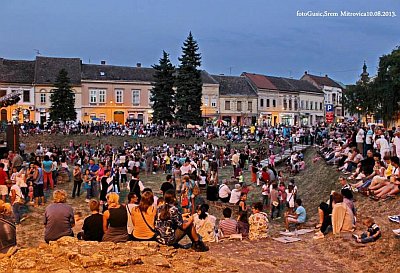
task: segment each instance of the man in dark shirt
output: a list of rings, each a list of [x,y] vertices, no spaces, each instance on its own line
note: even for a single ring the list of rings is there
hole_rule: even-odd
[[[83,240],[88,241],[97,241],[101,242],[104,234],[103,229],[103,217],[104,216],[99,213],[99,202],[96,200],[92,199],[89,203],[90,211],[91,209],[92,214],[84,220],[84,223],[82,228],[83,230]]]
[[[172,180],[172,175],[168,174],[166,177],[166,179],[167,181],[162,184],[160,190],[162,194],[163,196],[165,192],[170,189],[174,190],[174,186]]]

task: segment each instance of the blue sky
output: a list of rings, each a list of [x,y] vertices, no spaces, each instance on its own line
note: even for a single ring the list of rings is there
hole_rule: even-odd
[[[203,59],[202,68],[213,74],[239,75],[244,71],[278,76],[300,78],[306,70],[317,75],[327,75],[346,84],[353,83],[361,72],[363,61],[367,62],[370,74],[376,73],[380,55],[389,53],[400,44],[400,0],[248,0],[244,1],[230,0],[81,0],[1,0],[0,5],[0,57],[11,59],[34,59],[36,55],[35,48],[44,56],[80,57],[84,63],[99,63],[104,59],[109,64],[134,66],[138,62],[147,67],[158,62],[163,50],[170,53],[171,61],[177,65],[183,43],[190,30],[198,42]],[[297,10],[305,12],[376,11],[395,11],[398,17],[296,17]]]

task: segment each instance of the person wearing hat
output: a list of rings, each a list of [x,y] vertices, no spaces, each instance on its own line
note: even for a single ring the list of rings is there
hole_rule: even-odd
[[[231,195],[229,201],[230,204],[235,204],[239,202],[241,194],[242,188],[243,187],[239,184],[235,184],[235,188],[231,191]]]
[[[393,140],[393,144],[395,147],[394,146],[396,156],[400,158],[400,129],[398,126],[394,134],[395,136]]]

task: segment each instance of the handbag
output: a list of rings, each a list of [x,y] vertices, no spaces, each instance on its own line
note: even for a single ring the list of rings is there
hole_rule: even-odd
[[[153,238],[158,242],[162,241],[161,240],[161,235],[159,231],[154,229],[149,225],[144,216],[142,211],[139,208],[139,210],[144,221],[147,226],[154,234]]]

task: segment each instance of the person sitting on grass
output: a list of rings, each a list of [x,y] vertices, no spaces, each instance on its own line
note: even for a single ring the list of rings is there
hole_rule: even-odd
[[[290,223],[301,224],[305,223],[306,219],[306,211],[304,207],[302,205],[302,200],[300,199],[296,199],[295,202],[295,209],[294,213],[286,212],[285,215],[285,222],[286,232],[289,232],[289,227]]]
[[[103,215],[99,213],[100,208],[100,204],[98,200],[93,199],[88,202],[91,213],[91,215],[85,218],[84,221],[82,229],[83,231],[84,232],[78,233],[78,239],[82,239],[86,241],[96,241],[101,242],[104,234],[103,229]]]
[[[252,205],[252,213],[253,213],[249,218],[249,239],[252,240],[260,239],[268,237],[269,222],[268,219],[267,214],[262,211],[263,209],[263,205],[261,202],[257,202]]]
[[[363,224],[368,228],[367,231],[362,233],[361,236],[353,235],[353,236],[356,240],[356,242],[365,244],[366,243],[373,242],[377,240],[381,237],[381,232],[379,226],[377,225],[372,217],[368,217],[364,219]]]
[[[193,224],[194,218],[188,214],[182,215],[181,213],[175,205],[177,202],[175,192],[174,190],[168,190],[164,195],[165,204],[159,207],[158,206],[156,217],[155,230],[159,233],[158,242],[169,246],[180,247],[179,242],[187,235],[192,243],[192,247],[195,251],[200,252],[204,252],[210,250],[202,241],[200,237],[197,233]],[[189,216],[184,219],[183,221],[183,216]]]
[[[224,219],[219,222],[219,237],[228,237],[233,234],[237,234],[238,233],[238,229],[237,225],[238,225],[237,221],[233,219],[231,219],[232,214],[232,210],[229,208],[225,208],[223,211],[223,213]]]

